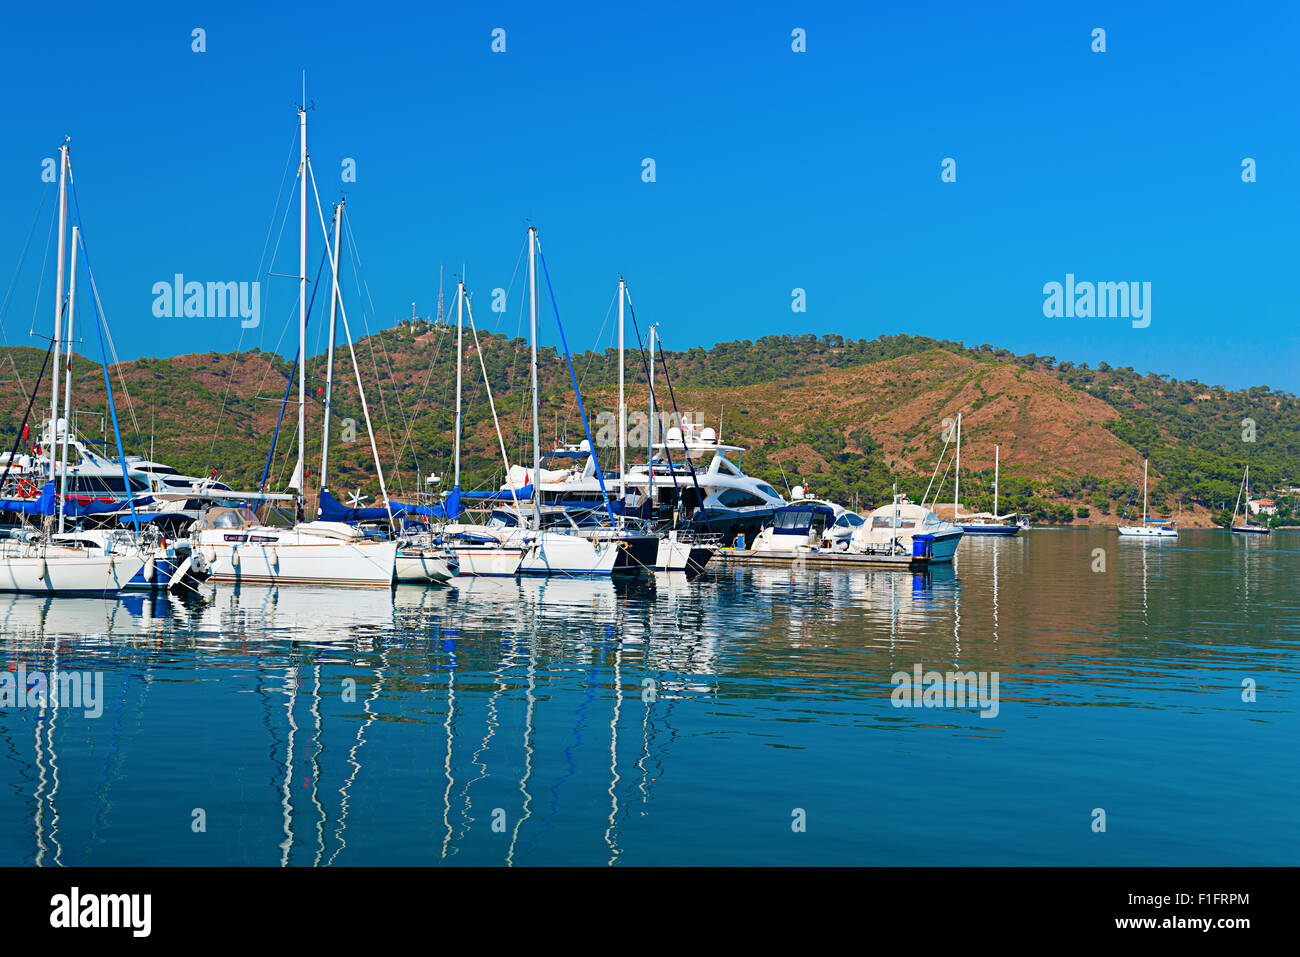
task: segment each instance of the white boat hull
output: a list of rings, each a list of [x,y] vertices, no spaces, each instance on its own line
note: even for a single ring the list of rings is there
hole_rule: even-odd
[[[1175,529],[1144,526],[1118,526],[1118,532],[1122,537],[1143,538],[1176,538],[1178,533]]]
[[[123,554],[105,555],[88,555],[80,549],[48,548],[43,553],[36,549],[30,554],[14,554],[0,555],[0,592],[20,592],[42,594],[113,594],[125,588],[128,582],[143,570],[146,561],[143,557]]]
[[[233,542],[213,539],[227,537],[205,531],[200,534],[200,546],[212,570],[211,581],[222,582],[266,584],[320,584],[388,587],[394,582],[397,542],[358,542],[336,541],[284,530],[274,542]]]
[[[622,544],[616,540],[592,540],[580,536],[542,532],[533,536],[519,566],[519,573],[527,575],[611,575]]]
[[[395,566],[395,578],[396,582],[417,583],[445,583],[453,577],[454,571],[440,550],[412,548],[403,548],[397,552]]]

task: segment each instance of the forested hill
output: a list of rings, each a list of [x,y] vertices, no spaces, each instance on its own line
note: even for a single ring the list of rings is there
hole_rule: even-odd
[[[1261,385],[1242,392],[1104,364],[1096,368],[1001,349],[902,335],[866,340],[808,333],[665,352],[656,364],[656,395],[661,411],[677,410],[718,429],[726,442],[749,447],[742,466],[780,488],[803,481],[817,493],[865,508],[887,500],[894,484],[918,498],[925,490],[943,443],[944,421],[962,413],[962,503],[970,509],[990,508],[994,446],[1001,445],[1003,511],[1015,509],[1035,521],[1114,523],[1140,477],[1143,455],[1151,457],[1152,512],[1202,526],[1233,507],[1244,466],[1249,462],[1256,495],[1300,480],[1300,399]],[[127,451],[148,454],[197,475],[217,472],[233,484],[254,488],[262,476],[291,366],[282,356],[256,351],[141,359],[112,368],[113,380]],[[386,477],[394,493],[412,494],[432,472],[450,484],[455,372],[455,330],[416,320],[360,340],[356,350]],[[377,486],[351,361],[343,348],[336,353],[331,486],[341,492],[357,488],[374,498]],[[531,426],[527,413],[527,342],[479,332],[482,356],[511,461],[527,461]],[[503,471],[478,352],[466,333],[463,487],[497,487]],[[567,364],[549,347],[540,351],[543,444],[583,438]],[[598,446],[615,439],[607,415],[616,401],[617,353],[608,350],[574,355],[573,364]],[[8,448],[17,435],[45,351],[17,346],[0,351],[0,405]],[[73,369],[79,433],[93,439],[105,437],[99,416],[106,408],[102,367],[79,358]],[[324,358],[309,361],[308,461],[319,459]],[[289,407],[267,487],[284,489],[296,454],[296,406]],[[626,359],[629,406],[644,413],[649,407],[642,354],[633,348]],[[38,418],[48,407],[48,378],[33,410]],[[952,501],[951,472],[938,499]]]

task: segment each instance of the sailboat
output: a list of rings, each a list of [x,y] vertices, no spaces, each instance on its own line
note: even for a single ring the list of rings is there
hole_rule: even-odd
[[[136,537],[119,549],[76,541],[59,543],[51,533],[57,511],[57,531],[62,533],[68,512],[67,491],[67,422],[59,416],[59,377],[62,361],[65,266],[67,262],[67,200],[70,175],[70,148],[66,143],[61,146],[56,283],[54,301],[53,369],[49,434],[54,439],[62,432],[63,441],[49,443],[49,479],[36,500],[0,501],[0,510],[43,517],[44,530],[23,529],[0,543],[0,591],[66,595],[116,593],[144,570],[147,561]],[[75,308],[78,247],[83,245],[79,223],[72,228],[67,310],[68,318],[67,340],[68,346],[65,407],[71,400],[71,379],[72,319]],[[112,391],[105,364],[105,377],[109,407],[121,456],[121,439],[118,430]],[[124,463],[121,474],[125,488],[130,488]],[[57,451],[62,444],[62,472],[58,468]],[[61,480],[62,494],[56,494],[56,486]]]
[[[1178,533],[1171,521],[1147,519],[1148,497],[1148,460],[1144,459],[1142,524],[1138,525],[1120,524],[1117,529],[1119,534],[1124,537],[1157,538],[1176,538]]]
[[[1249,466],[1246,465],[1237,502],[1234,506],[1233,518],[1230,528],[1233,533],[1253,535],[1267,535],[1271,533],[1271,529],[1266,525],[1250,521],[1249,513],[1250,494],[1249,489]],[[1237,511],[1241,504],[1243,496],[1243,491],[1246,504],[1246,509],[1243,515],[1243,525],[1236,525],[1236,519]]]
[[[266,525],[249,508],[221,506],[209,508],[194,525],[193,536],[212,569],[212,581],[278,584],[316,584],[390,587],[394,580],[397,542],[371,540],[359,529],[342,521],[301,521],[305,507],[306,371],[308,188],[315,188],[307,148],[306,107],[298,110],[300,154],[298,182],[300,202],[298,389],[298,440],[297,463],[290,486],[296,489],[297,522],[290,528]],[[361,390],[361,402],[382,492],[387,503],[387,495],[364,394]],[[338,305],[351,351],[352,342],[342,301],[338,294],[337,241],[332,262],[334,303]],[[327,448],[329,439],[327,420],[323,441]],[[327,234],[317,199],[322,231]],[[326,493],[322,474],[322,503]],[[357,386],[362,389],[358,369]]]
[[[1000,485],[1000,445],[996,445],[995,452],[994,503],[992,512],[982,512],[967,516],[955,523],[968,534],[1010,537],[1018,534],[1020,525],[1006,521],[1015,517],[1015,513],[998,514],[998,505]]]

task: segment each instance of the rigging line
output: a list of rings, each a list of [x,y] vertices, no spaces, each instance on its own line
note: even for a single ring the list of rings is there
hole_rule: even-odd
[[[503,484],[510,485],[511,499],[518,510],[518,499],[515,489],[509,482],[508,476],[509,468],[509,462],[505,444],[501,432],[482,350],[472,316],[472,307],[467,299],[466,305],[475,348],[479,358],[490,408],[506,473],[506,480]]]
[[[935,477],[938,472],[939,465],[942,464],[943,458],[947,448],[952,438],[951,433],[945,440],[944,445],[936,461],[936,465],[925,493],[922,499],[922,507],[924,507],[929,498],[930,489],[933,485]],[[936,491],[936,498],[938,493]]]
[[[399,494],[405,494],[400,465],[401,450],[393,439],[393,430],[387,407],[386,399],[375,356],[374,339],[379,339],[381,349],[384,353],[390,381],[395,382],[396,377],[382,335],[372,336],[369,329],[366,311],[363,305],[361,317],[366,338],[369,342],[372,363],[388,440],[393,451],[393,471]],[[358,271],[363,268],[346,209],[342,217],[348,242],[354,276],[359,293],[363,287],[372,313],[375,308],[367,283]],[[404,424],[406,417],[398,394],[394,397]],[[415,464],[418,475],[420,468],[417,459]],[[313,171],[312,178],[314,191],[315,185]]]
[[[4,471],[0,478],[0,489],[2,489],[8,478],[19,444],[23,439],[23,429],[26,425],[30,416],[38,392],[45,375],[54,346],[54,340],[51,339],[44,361],[33,388],[27,409],[15,435],[15,439],[5,463]]]
[[[647,383],[650,394],[650,433],[653,438],[658,412],[657,397],[651,383],[650,367],[647,360],[630,296],[625,286],[624,292],[628,306],[628,311],[633,323],[638,349],[647,378]],[[680,489],[670,447],[665,435],[663,444],[675,493],[680,503]],[[648,489],[653,482],[654,470],[653,450],[647,463]],[[651,520],[654,520],[655,503],[650,501]]]
[[[4,330],[3,320],[19,275],[26,258],[40,215],[50,191],[43,189],[41,195],[41,199],[29,230],[14,271],[4,297],[0,304],[0,339],[7,349],[9,345]],[[19,374],[18,379],[20,389],[26,391]]]
[[[435,327],[435,349],[426,374],[426,378],[420,394],[413,407],[410,423],[403,440],[401,452],[405,451],[406,446],[411,443],[413,432],[417,422],[417,410],[424,405],[428,386],[432,378],[432,374],[440,357],[443,340],[439,335],[438,331]],[[444,385],[448,384],[445,379]]]
[[[587,440],[599,485],[611,526],[616,527],[617,525],[608,496],[596,444],[591,433],[586,415],[571,356],[558,311],[558,304],[555,298],[545,258],[540,249],[540,242],[534,232],[534,240],[538,248],[538,256],[541,261],[549,295],[551,299],[564,352],[574,389],[580,417]],[[534,495],[539,507],[542,500],[541,489],[534,489]]]
[[[208,455],[209,461],[213,457],[220,432],[220,426],[228,404],[230,391],[233,385],[238,357],[241,350],[245,329],[241,328],[234,358],[232,357],[230,374],[216,421]],[[294,189],[290,193],[270,261],[274,262],[282,241],[289,213],[292,207],[292,200],[298,189],[298,179],[296,176]],[[270,362],[264,368],[262,377],[254,394],[260,394],[270,370]],[[282,179],[280,192],[277,193],[277,205],[273,209],[270,223],[268,226],[267,241],[269,241],[270,230],[273,225],[275,212],[278,207],[279,197],[282,193],[283,183]],[[265,248],[256,273],[259,280],[262,274],[262,267],[265,262]],[[287,320],[286,326],[278,340],[274,351],[278,353],[287,329]],[[267,312],[271,309],[270,296],[272,286],[268,284],[268,293]],[[295,134],[290,146],[291,156],[293,143],[297,142],[297,125],[295,122]],[[264,341],[261,337],[264,333],[263,329],[259,334],[259,343]]]
[[[600,353],[599,349],[606,325],[613,310],[614,303],[617,297],[617,290],[611,298],[611,300],[596,339],[596,349],[592,351],[584,365],[584,371],[579,381],[580,386],[584,384],[592,363]]]
[[[29,337],[35,334],[37,316],[39,312],[41,296],[43,289],[49,250],[51,243],[55,225],[58,219],[57,214],[52,215],[41,267],[38,276],[38,286],[29,333]]]
[[[698,501],[697,507],[704,518],[706,527],[712,533],[711,521],[704,505],[704,496],[699,484],[697,472],[691,459],[685,441],[685,430],[681,428],[684,461],[690,472]],[[666,350],[661,348],[659,355],[664,374],[665,380],[668,386],[675,416],[681,423],[681,415],[675,400],[675,395],[666,359]],[[629,310],[631,310],[631,301],[628,295]],[[665,436],[665,448],[668,444],[667,436]]]
[[[80,236],[79,244],[86,259],[86,273],[90,280],[93,297],[93,303],[101,319],[101,350],[103,351],[103,339],[107,339],[107,350],[104,356],[105,364],[111,354],[118,374],[119,382],[138,442],[143,436],[134,409],[133,403],[123,373],[123,364],[117,353],[111,331],[108,327],[106,312],[103,306],[94,280],[86,242],[84,225],[80,213],[71,160],[69,157],[68,164],[68,182]],[[116,416],[115,408],[110,389],[109,407]],[[119,450],[121,446],[119,433],[118,440]],[[107,379],[107,364],[105,370]]]
[[[381,492],[391,528],[394,520],[391,501],[385,480],[381,461],[363,387],[359,364],[357,360],[344,304],[340,296],[338,308],[353,365],[361,406]],[[322,235],[328,240],[330,234],[326,226],[312,168],[309,161],[307,167],[307,174],[311,179]],[[332,264],[332,279],[337,280],[337,269]]]

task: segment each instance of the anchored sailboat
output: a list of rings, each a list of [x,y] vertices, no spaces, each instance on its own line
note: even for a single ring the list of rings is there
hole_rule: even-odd
[[[1171,521],[1147,519],[1148,497],[1147,487],[1148,483],[1148,460],[1144,459],[1142,524],[1138,525],[1123,524],[1123,517],[1117,531],[1120,535],[1126,537],[1157,538],[1175,538],[1178,534]],[[1127,511],[1126,504],[1125,515]]]
[[[1247,465],[1244,472],[1237,502],[1234,506],[1233,518],[1230,527],[1233,533],[1252,535],[1267,535],[1271,533],[1271,529],[1266,525],[1259,523],[1251,522],[1249,515],[1250,496],[1249,485],[1249,466]],[[1236,516],[1243,498],[1243,492],[1246,505],[1242,525],[1236,525]]]

